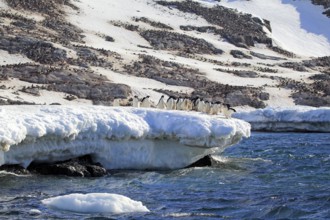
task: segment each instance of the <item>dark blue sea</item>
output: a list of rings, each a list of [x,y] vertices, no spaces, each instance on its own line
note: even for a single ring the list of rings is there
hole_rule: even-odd
[[[226,150],[220,159],[221,163],[217,167],[184,169],[172,171],[125,171],[115,172],[103,178],[74,178],[50,176],[16,176],[8,174],[0,174],[0,219],[330,219],[330,134],[308,133],[253,133],[251,137]],[[142,202],[152,212],[148,213],[112,214],[82,214],[48,208],[42,204],[41,200],[46,198],[73,193],[93,193],[91,192],[114,193],[123,195]],[[30,209],[38,209],[42,213],[34,215],[30,214]]]

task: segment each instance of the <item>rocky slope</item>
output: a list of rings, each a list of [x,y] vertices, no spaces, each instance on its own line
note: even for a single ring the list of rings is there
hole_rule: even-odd
[[[162,94],[178,96],[199,96],[209,100],[225,102],[235,106],[248,106],[259,108],[274,104],[280,98],[280,103],[319,106],[330,106],[330,56],[310,57],[294,53],[273,43],[272,34],[272,23],[265,19],[222,6],[187,0],[181,1],[131,1],[132,8],[119,1],[108,3],[101,1],[88,7],[85,1],[61,0],[1,0],[0,5],[0,97],[0,104],[77,104],[81,103],[111,105],[114,99],[119,97],[123,99],[122,105],[129,105],[129,99],[135,95],[141,96],[150,94],[155,102]],[[143,77],[161,83],[162,87],[147,85],[134,85],[134,80]],[[89,28],[79,19],[95,17],[95,21],[99,31]],[[97,12],[98,7],[106,9],[102,15]],[[124,76],[130,80],[120,80],[117,76]],[[87,10],[96,10],[91,16]],[[314,1],[315,4],[322,4],[326,7],[321,1]],[[115,16],[121,9],[124,14]],[[190,88],[188,93],[184,88]]]

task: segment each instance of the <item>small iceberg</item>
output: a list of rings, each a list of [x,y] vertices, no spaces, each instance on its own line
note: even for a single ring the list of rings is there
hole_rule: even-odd
[[[196,112],[173,111],[145,108],[119,107],[91,106],[2,106],[0,110],[0,166],[4,164],[18,164],[26,168],[31,162],[42,163],[48,163],[66,160],[84,155],[90,155],[94,162],[101,163],[105,169],[176,169],[185,167],[209,154],[219,154],[226,148],[237,143],[244,137],[250,137],[250,124],[238,119],[229,119],[218,116],[207,115]]]
[[[42,200],[42,203],[49,207],[54,208],[61,210],[70,211],[80,213],[112,213],[117,214],[133,212],[150,212],[147,207],[142,204],[142,202],[133,200],[125,196],[116,194],[102,193],[91,193],[87,194],[69,194],[67,195],[54,197]]]
[[[330,107],[321,107],[319,108],[303,106],[296,106],[294,107],[286,107],[276,108],[268,107],[264,109],[260,109],[249,111],[244,111],[233,114],[233,117],[249,122],[252,126],[252,130],[257,131],[263,131],[286,132],[330,132]]]

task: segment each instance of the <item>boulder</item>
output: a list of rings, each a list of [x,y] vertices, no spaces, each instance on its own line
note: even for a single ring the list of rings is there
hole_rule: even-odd
[[[77,177],[100,177],[108,174],[107,173],[107,172],[105,168],[104,168],[99,164],[94,163],[89,155],[88,155],[81,157],[62,162],[52,163],[54,164],[40,163],[34,163],[29,166],[28,169],[32,172],[44,175],[61,175]]]

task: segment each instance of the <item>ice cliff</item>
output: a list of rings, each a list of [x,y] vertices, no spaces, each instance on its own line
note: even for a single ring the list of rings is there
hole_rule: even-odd
[[[173,169],[185,167],[208,154],[220,153],[227,147],[237,143],[244,137],[250,137],[250,124],[238,119],[229,119],[201,114],[196,112],[170,111],[124,107],[82,106],[1,106],[0,111],[0,141],[1,145],[0,156],[0,165],[7,164],[19,164],[26,167],[32,162],[52,162],[64,160],[83,155],[90,154],[95,162],[100,162],[106,169]]]
[[[322,107],[318,108],[302,106],[291,107],[273,108],[269,107],[264,109],[260,109],[251,111],[245,111],[239,112],[234,114],[233,117],[241,119],[246,121],[250,123],[252,127],[252,130],[259,131],[276,131],[280,132],[285,131],[292,131],[315,132],[330,132],[330,107]]]

